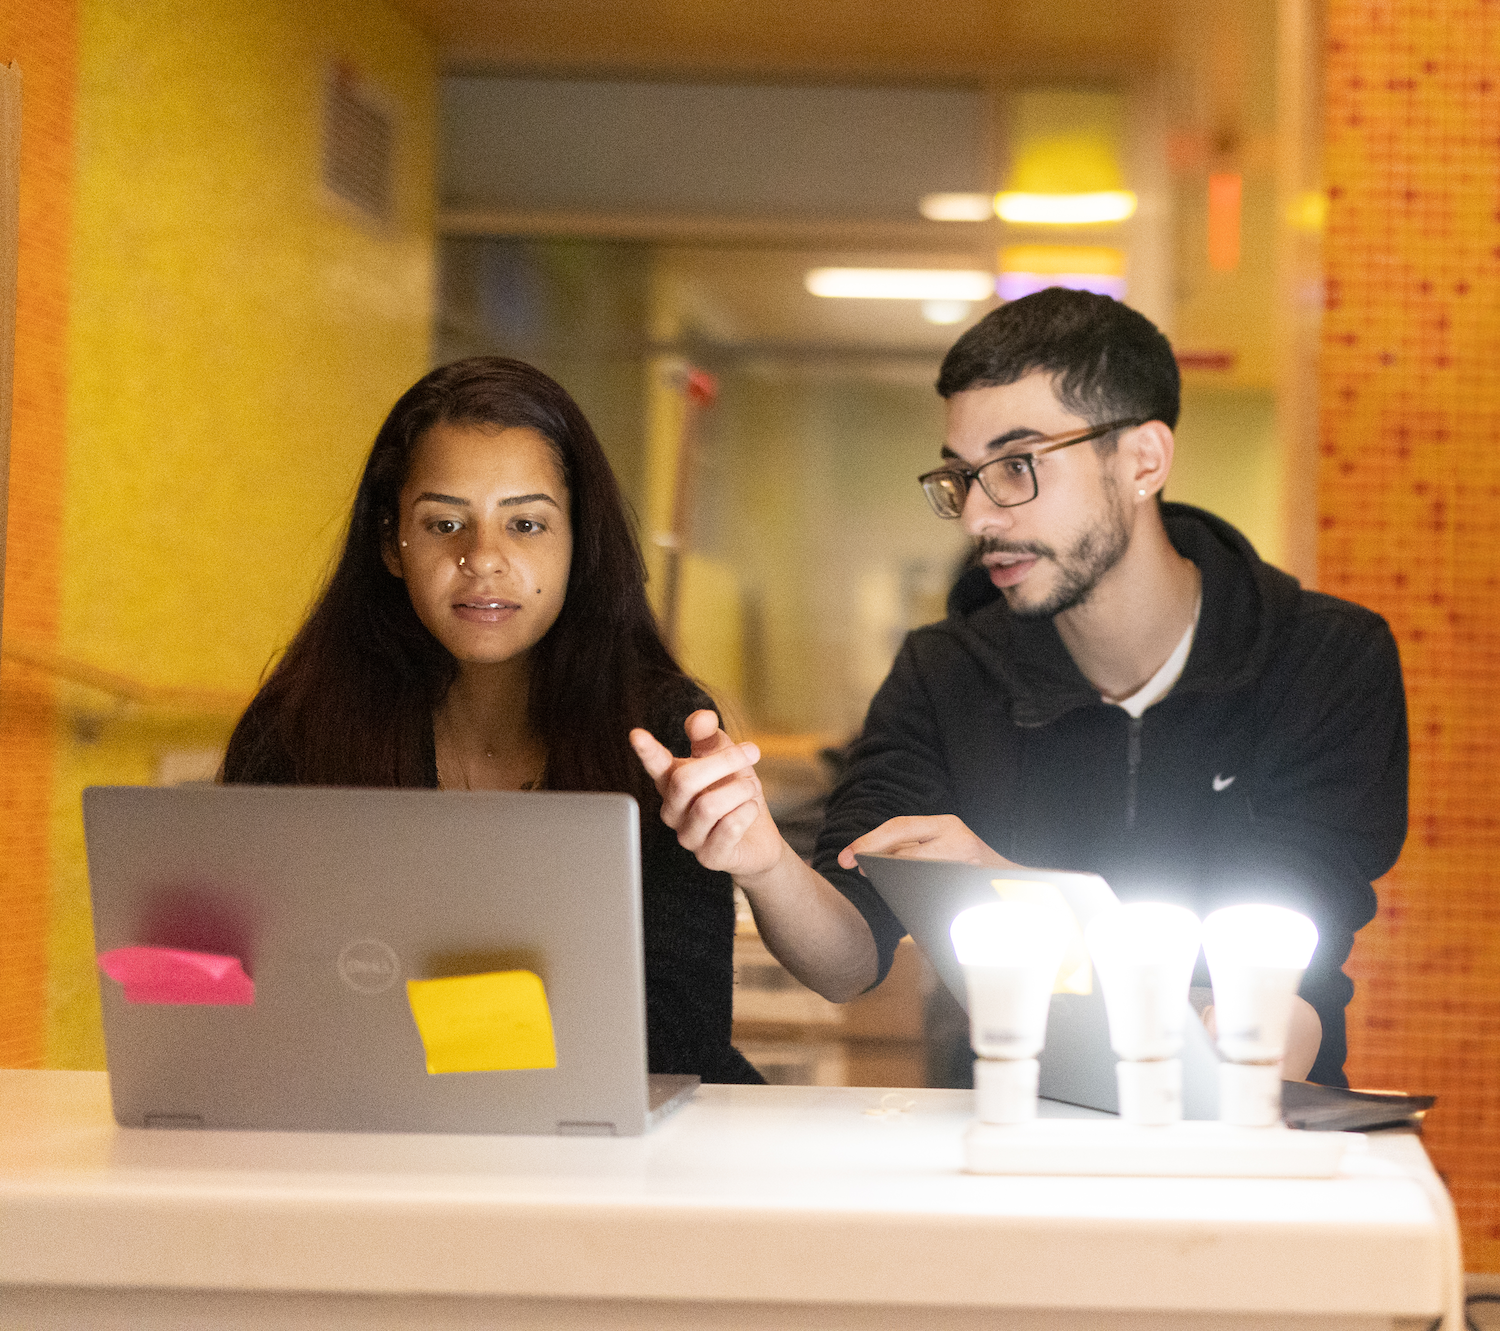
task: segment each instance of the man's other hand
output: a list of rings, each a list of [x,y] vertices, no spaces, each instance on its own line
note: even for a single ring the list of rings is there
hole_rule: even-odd
[[[855,855],[866,853],[917,859],[947,860],[986,866],[1009,867],[1012,863],[997,853],[977,836],[955,815],[905,816],[893,818],[855,840],[840,852],[837,863],[845,869],[858,868]]]
[[[763,873],[778,865],[784,843],[768,810],[754,765],[761,755],[754,743],[735,743],[721,728],[716,713],[705,709],[690,714],[683,725],[691,745],[691,757],[678,759],[644,728],[630,731],[630,742],[662,798],[661,819],[676,832],[679,842],[709,870],[726,871],[737,877]]]

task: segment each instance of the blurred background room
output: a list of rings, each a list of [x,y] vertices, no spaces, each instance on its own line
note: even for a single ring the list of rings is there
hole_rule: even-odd
[[[0,696],[0,1066],[103,1067],[79,800],[84,785],[212,779],[231,725],[320,586],[373,431],[399,393],[432,365],[483,351],[524,357],[560,379],[595,424],[638,517],[656,606],[684,663],[720,701],[731,730],[760,742],[769,797],[793,833],[815,831],[817,802],[907,630],[936,619],[965,550],[961,531],[932,519],[914,478],[937,459],[943,415],[932,385],[945,348],[997,301],[1060,282],[1113,294],[1142,310],[1173,338],[1185,379],[1177,462],[1166,497],[1208,507],[1241,528],[1270,562],[1387,615],[1403,648],[1413,732],[1413,831],[1352,958],[1351,1082],[1438,1094],[1426,1141],[1459,1204],[1470,1271],[1500,1271],[1500,1088],[1500,995],[1495,813],[1487,782],[1500,747],[1491,602],[1500,571],[1500,84],[1500,16],[1481,0],[1249,0],[911,4],[842,0],[801,8],[688,0],[335,0],[9,0],[0,15],[0,61],[20,69],[18,278]],[[746,918],[737,945],[737,1040],[770,1080],[905,1087],[933,1079],[923,1030],[933,982],[908,941],[884,987],[840,1008],[801,988],[765,953]]]

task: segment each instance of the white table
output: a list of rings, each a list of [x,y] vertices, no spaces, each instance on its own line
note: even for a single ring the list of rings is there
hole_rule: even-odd
[[[1321,1181],[977,1177],[962,1173],[960,1135],[970,1116],[969,1092],[907,1091],[894,1098],[911,1107],[882,1113],[880,1090],[711,1086],[648,1137],[627,1139],[123,1131],[112,1123],[104,1074],[0,1071],[0,1327],[55,1328],[425,1327],[749,1329],[958,1328],[1197,1328],[1239,1331],[1427,1326],[1441,1309],[1455,1251],[1450,1212],[1416,1138],[1389,1134],[1349,1153],[1339,1178]]]

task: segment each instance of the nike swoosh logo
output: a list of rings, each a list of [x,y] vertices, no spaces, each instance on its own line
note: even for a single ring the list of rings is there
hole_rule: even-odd
[[[1221,792],[1229,787],[1235,781],[1236,776],[1232,775],[1227,778],[1217,774],[1213,779],[1212,783],[1213,789],[1216,793]]]

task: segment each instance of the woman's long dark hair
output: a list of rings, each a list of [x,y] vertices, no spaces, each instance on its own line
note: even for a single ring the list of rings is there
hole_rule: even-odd
[[[589,423],[565,389],[526,363],[498,357],[475,357],[430,372],[399,399],[378,433],[358,487],[341,557],[313,610],[239,722],[225,755],[224,780],[356,786],[418,786],[431,784],[432,713],[458,674],[458,663],[419,621],[404,582],[387,571],[381,550],[399,528],[399,499],[416,447],[427,430],[440,423],[534,429],[550,442],[571,497],[572,559],[565,603],[554,625],[531,652],[529,722],[546,747],[545,786],[562,790],[619,790],[650,798],[650,785],[628,745],[627,730],[641,723],[663,688],[692,689],[662,641],[646,596],[644,567],[615,477]]]

